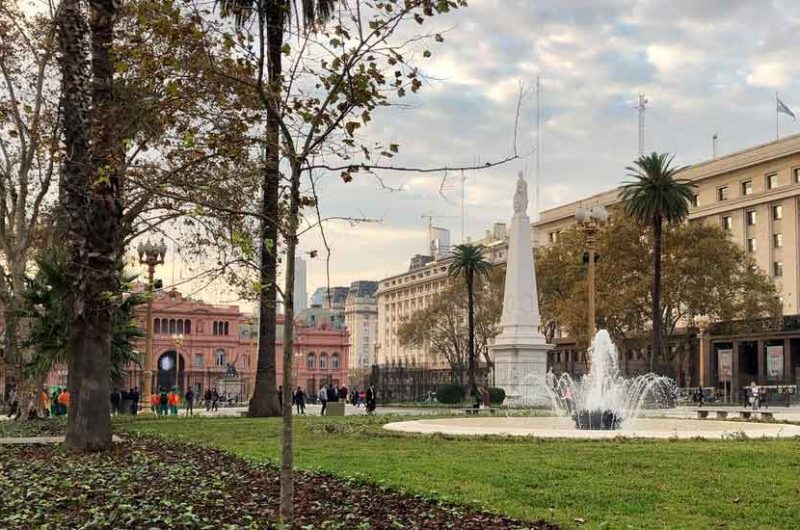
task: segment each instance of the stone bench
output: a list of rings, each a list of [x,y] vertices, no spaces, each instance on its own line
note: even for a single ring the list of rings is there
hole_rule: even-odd
[[[498,409],[494,408],[480,408],[468,407],[462,409],[465,415],[477,415],[483,413],[488,413],[494,415]]]
[[[765,420],[774,420],[774,413],[769,411],[753,410],[748,409],[734,410],[716,410],[712,408],[706,409],[696,409],[697,419],[707,419],[710,415],[719,419],[727,419],[729,414],[744,419],[758,418]]]

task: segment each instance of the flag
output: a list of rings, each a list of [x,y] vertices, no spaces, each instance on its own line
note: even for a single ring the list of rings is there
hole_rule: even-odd
[[[779,113],[783,113],[790,116],[794,119],[796,119],[796,117],[794,113],[777,97],[776,96],[777,108],[777,112]]]

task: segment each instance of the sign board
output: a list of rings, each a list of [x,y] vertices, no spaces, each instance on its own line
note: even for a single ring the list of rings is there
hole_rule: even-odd
[[[777,346],[767,346],[766,351],[766,364],[767,378],[773,380],[781,379],[783,377],[784,369],[784,356],[783,345]]]
[[[733,351],[730,349],[721,349],[716,351],[718,355],[719,377],[721,381],[731,381],[733,376]]]

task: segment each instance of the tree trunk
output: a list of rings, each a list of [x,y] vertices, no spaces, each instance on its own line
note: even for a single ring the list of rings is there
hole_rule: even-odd
[[[262,185],[261,221],[259,236],[261,247],[260,255],[259,332],[257,369],[254,393],[249,405],[249,415],[253,417],[266,417],[279,416],[281,412],[277,396],[276,379],[276,317],[279,198],[280,166],[279,116],[271,105],[267,110],[265,160]],[[266,15],[268,92],[273,95],[281,92],[282,58],[281,49],[283,44],[284,20],[282,8],[274,5]],[[264,24],[264,17],[259,22]],[[277,102],[280,98],[272,98]]]
[[[466,276],[468,299],[468,379],[468,384],[469,388],[468,393],[470,399],[475,390],[475,349],[474,297],[474,276],[472,272],[468,270]]]
[[[67,446],[78,451],[96,451],[110,448],[112,439],[110,411],[110,374],[113,309],[119,294],[120,230],[122,217],[121,146],[115,127],[113,88],[114,59],[112,53],[113,35],[118,6],[114,0],[91,0],[92,101],[94,105],[90,121],[84,50],[85,26],[79,3],[75,0],[66,0],[64,21],[61,28],[65,134],[68,154],[65,169],[66,205],[70,259],[69,273],[72,290],[69,308],[69,333],[68,340],[71,393],[66,440]],[[89,153],[90,135],[94,149]]]
[[[297,165],[292,170],[288,219],[288,227],[286,237],[286,272],[284,286],[285,314],[283,345],[283,366],[282,383],[283,389],[282,406],[282,451],[280,485],[280,518],[282,523],[291,526],[293,515],[293,449],[291,388],[293,387],[292,370],[293,361],[294,313],[293,305],[294,297],[294,269],[297,240],[297,228],[299,223],[300,181],[300,169]]]
[[[661,289],[662,219],[659,215],[654,218],[653,227],[654,248],[653,257],[654,261],[653,268],[652,303],[652,319],[653,323],[652,336],[652,345],[649,360],[649,370],[652,371],[654,366],[654,359],[657,355],[660,359],[662,348],[662,330],[661,307],[660,301]]]

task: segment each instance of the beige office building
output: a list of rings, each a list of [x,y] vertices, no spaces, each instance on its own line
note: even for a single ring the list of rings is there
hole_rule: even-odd
[[[350,336],[350,352],[348,369],[352,372],[367,369],[374,362],[373,353],[377,335],[378,316],[377,301],[375,295],[379,282],[371,281],[356,281],[351,284],[346,300],[344,314],[346,323]]]
[[[444,360],[433,357],[426,349],[405,347],[400,344],[397,335],[398,328],[403,321],[415,312],[430,305],[434,296],[446,288],[449,280],[447,270],[452,258],[448,256],[437,260],[438,256],[413,256],[408,271],[380,280],[377,294],[378,318],[378,334],[375,352],[376,364],[414,366],[422,364],[433,366],[444,365]],[[491,230],[487,230],[483,238],[475,242],[486,246],[487,259],[495,263],[504,262],[506,258],[507,238],[506,225],[502,223],[495,223]]]
[[[689,222],[713,223],[728,231],[731,238],[752,254],[757,263],[774,281],[780,294],[785,315],[797,315],[800,307],[800,135],[795,135],[690,166],[680,173],[680,177],[688,179],[696,185],[694,201],[690,209]],[[736,386],[745,385],[750,379],[769,384],[770,380],[795,382],[795,374],[800,375],[800,329],[794,330],[791,319],[784,319],[783,328],[773,332],[743,336],[728,335],[711,337],[703,362],[705,367],[704,384],[715,386],[718,378],[715,353],[716,349],[730,349],[733,353],[733,380]],[[575,209],[603,205],[607,207],[618,203],[618,188],[543,212],[534,227],[535,245],[545,246],[557,240],[561,231],[573,225]],[[783,347],[783,366],[778,377],[777,363],[772,360],[775,369],[767,369],[767,348],[776,356],[778,347]],[[691,379],[697,380],[696,372]]]

